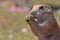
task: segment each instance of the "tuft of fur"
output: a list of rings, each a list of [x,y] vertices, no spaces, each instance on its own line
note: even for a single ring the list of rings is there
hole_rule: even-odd
[[[34,35],[38,37],[38,40],[60,40],[60,30],[57,23],[55,18],[53,14],[53,12],[51,6],[50,6],[46,4],[36,4],[38,5],[34,5],[32,9],[29,13],[29,16],[27,16],[26,21],[29,25],[31,30],[32,31]]]

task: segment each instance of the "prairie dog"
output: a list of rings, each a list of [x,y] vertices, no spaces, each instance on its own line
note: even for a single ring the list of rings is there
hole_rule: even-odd
[[[32,9],[29,13],[30,15],[26,17],[26,21],[29,25],[31,30],[34,34],[34,35],[38,37],[38,40],[60,40],[60,31],[59,33],[60,30],[56,21],[55,17],[54,17],[52,9],[50,5],[44,4],[36,4],[38,5],[34,5]]]

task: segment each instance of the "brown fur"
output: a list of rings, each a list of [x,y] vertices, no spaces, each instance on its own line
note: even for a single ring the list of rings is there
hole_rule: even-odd
[[[35,14],[34,13],[37,12],[37,10],[34,10],[32,9],[32,11],[30,12],[30,16],[28,16],[26,20],[29,25],[33,33],[34,33],[34,35],[36,35],[38,37],[38,40],[60,40],[60,30],[58,26],[57,23],[53,15],[52,11],[50,11],[48,12],[48,11],[44,11],[48,9],[45,9],[41,11],[39,9],[38,12],[40,12],[40,15],[38,15],[39,17],[35,16]],[[49,9],[51,9],[51,7],[49,5],[41,4],[38,5],[38,8],[42,6],[44,7],[46,6],[50,7]],[[40,21],[40,20],[43,20],[43,21]],[[43,25],[41,25],[42,23]],[[37,5],[34,5],[37,6]],[[35,19],[37,19],[35,20]],[[33,7],[34,8],[34,7]],[[37,20],[37,21],[36,21]],[[40,25],[39,25],[40,24]]]

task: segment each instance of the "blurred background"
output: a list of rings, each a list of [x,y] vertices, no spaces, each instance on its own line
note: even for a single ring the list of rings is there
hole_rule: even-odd
[[[25,18],[28,14],[28,13],[31,9],[34,4],[43,3],[48,4],[52,6],[53,12],[59,26],[60,26],[60,0],[0,0],[0,40],[36,40],[35,37],[29,28],[27,22],[26,24]]]

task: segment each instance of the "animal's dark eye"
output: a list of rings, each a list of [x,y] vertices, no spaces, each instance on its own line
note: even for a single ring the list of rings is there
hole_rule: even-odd
[[[40,9],[44,9],[44,7],[42,6],[40,7],[38,8]]]

